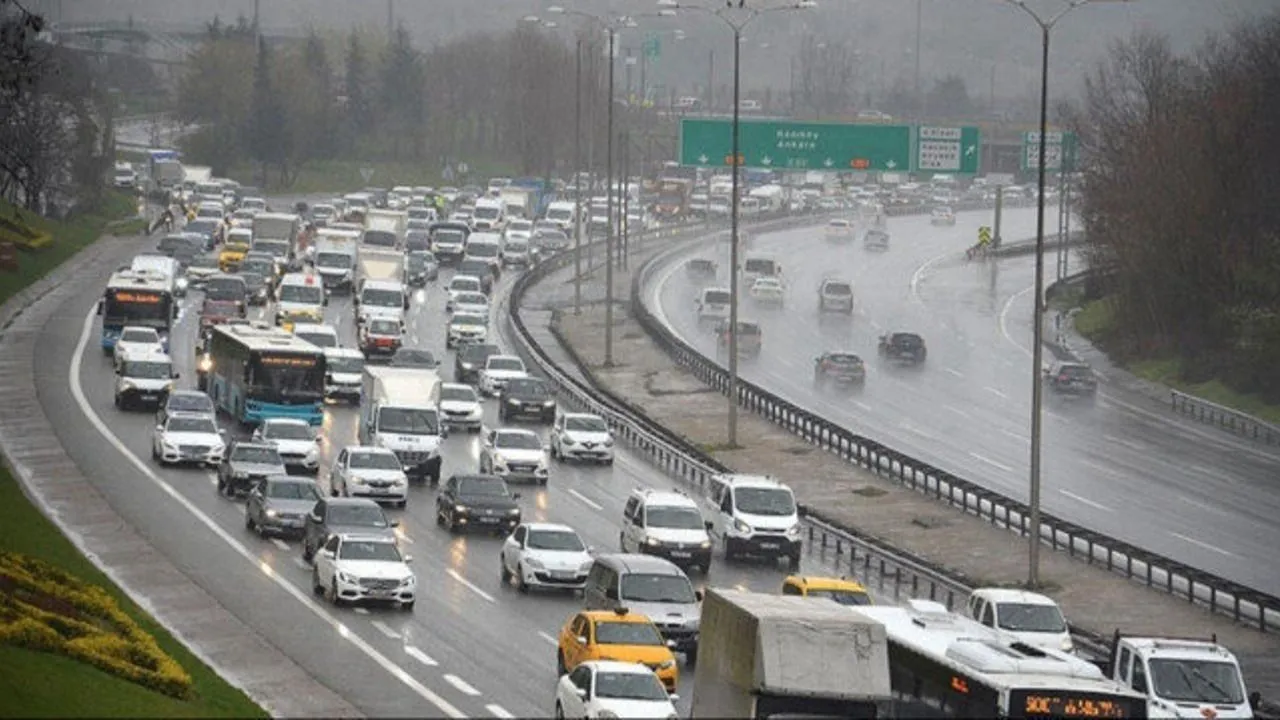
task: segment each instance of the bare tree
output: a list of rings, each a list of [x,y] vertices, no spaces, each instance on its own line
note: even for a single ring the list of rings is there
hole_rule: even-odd
[[[851,41],[844,39],[823,39],[810,35],[805,35],[797,59],[798,103],[807,114],[816,119],[843,114],[854,105],[858,80],[858,53]]]

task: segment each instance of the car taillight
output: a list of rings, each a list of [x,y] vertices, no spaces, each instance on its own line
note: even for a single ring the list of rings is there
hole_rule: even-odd
[[[1065,374],[1063,374],[1058,376],[1058,382],[1066,382],[1070,380],[1069,376]]]

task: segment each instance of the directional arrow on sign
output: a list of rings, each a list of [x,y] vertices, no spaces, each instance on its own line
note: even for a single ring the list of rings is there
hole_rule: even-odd
[[[700,164],[706,164],[709,160],[708,156],[704,153],[699,156],[698,160]]]
[[[761,164],[767,166],[771,165],[773,161],[771,157],[766,155],[761,160]]]
[[[834,163],[832,159],[830,158],[826,158],[823,163],[825,167],[832,167]]]
[[[976,146],[971,145],[966,148],[965,155],[969,157],[973,156],[976,151]]]
[[[887,168],[891,170],[895,168],[897,164],[894,160],[890,159],[885,164]]]

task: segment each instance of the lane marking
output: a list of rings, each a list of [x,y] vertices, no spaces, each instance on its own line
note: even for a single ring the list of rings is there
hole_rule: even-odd
[[[293,564],[301,569],[309,571],[311,570],[311,566],[304,560],[299,556],[295,556],[293,559]]]
[[[398,639],[401,637],[401,633],[393,629],[383,621],[379,620],[374,620],[370,624],[385,636],[391,639]]]
[[[969,452],[968,454],[975,459],[1007,472],[1012,472],[1013,468],[995,461],[975,452]]]
[[[861,401],[855,400],[852,403],[860,409],[866,412],[870,412],[874,409],[871,406]]]
[[[272,538],[272,543],[278,548],[283,551],[289,552],[291,549],[287,542],[280,538]]]
[[[451,685],[464,694],[470,696],[479,696],[481,693],[462,679],[455,675],[451,674],[446,674],[441,677]]]
[[[546,641],[553,646],[558,647],[559,645],[557,640],[552,636],[542,631],[538,631],[537,633],[539,637]]]
[[[1035,287],[1034,284],[1010,296],[1004,305],[999,315],[998,325],[1001,333],[1004,338],[1028,358],[1034,358],[1033,352],[1020,344],[1013,338],[1008,329],[1008,315],[1014,304],[1020,297],[1029,293],[1034,292]]]
[[[79,340],[74,351],[68,374],[70,390],[83,415],[103,438],[147,479],[187,511],[211,532],[256,569],[262,571],[261,561],[252,551],[156,473],[153,468],[139,458],[113,433],[87,400],[80,380],[83,358],[97,317],[96,307],[87,313]],[[469,717],[415,678],[408,672],[380,652],[311,597],[309,587],[304,591],[276,573],[264,573],[269,580],[328,625],[343,639],[445,715],[461,720]]]
[[[366,616],[370,614],[369,610],[364,607],[357,606],[353,608],[353,612],[357,614],[364,615]]]
[[[464,577],[453,568],[448,568],[446,572],[451,577],[489,602],[493,603],[496,602],[492,596],[477,586],[472,583]]]
[[[926,271],[934,264],[943,259],[957,253],[953,250],[950,250],[927,260],[922,264],[916,268],[912,275],[909,286],[912,299],[919,304],[924,305],[924,301],[919,292],[919,284],[924,279]]]
[[[904,421],[898,423],[898,428],[918,435],[928,439],[937,439],[937,437],[929,432],[914,426],[910,423]]]
[[[941,406],[945,409],[962,417],[968,419],[972,416],[966,411],[948,404]]]
[[[965,378],[964,374],[958,371],[948,367],[949,368],[944,368],[944,371],[958,378]]]
[[[1112,509],[1102,504],[1086,498],[1065,489],[1059,489],[1059,493],[1067,497],[1076,501],[1107,512],[1113,512]]]
[[[999,389],[988,386],[984,386],[985,391],[1004,399],[1008,399],[1008,395]]]
[[[1121,438],[1111,437],[1106,438],[1114,443],[1135,451],[1141,453],[1145,453],[1148,448],[1145,444],[1135,441]]]
[[[603,506],[587,497],[574,488],[569,488],[568,493],[590,507],[597,511],[603,511]]]
[[[1203,501],[1195,499],[1185,495],[1179,495],[1180,500],[1199,509],[1205,510],[1225,517],[1231,514],[1222,508],[1205,504]]]
[[[1176,532],[1171,532],[1170,534],[1189,543],[1228,557],[1233,556],[1233,553],[1217,547],[1208,543],[1187,536]]]
[[[1207,475],[1212,475],[1216,474],[1216,471],[1203,465],[1193,463],[1186,466],[1193,471]]]
[[[1027,440],[1028,436],[1024,434],[1001,427],[999,429],[1001,433],[1009,437],[1019,440]]]
[[[424,652],[413,646],[407,645],[403,648],[406,654],[423,664],[430,667],[438,666],[438,663]]]
[[[501,706],[496,704],[489,704],[484,707],[493,715],[504,720],[510,720],[516,717]]]
[[[1081,458],[1080,462],[1095,470],[1107,475],[1115,477],[1122,476],[1123,473],[1113,468],[1101,464],[1087,458]]]

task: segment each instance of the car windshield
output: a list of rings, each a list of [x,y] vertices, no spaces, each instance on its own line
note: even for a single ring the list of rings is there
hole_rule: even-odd
[[[780,284],[776,279],[770,278],[761,278],[754,283],[755,289],[776,290],[781,288]]]
[[[664,641],[660,634],[654,626],[647,622],[617,622],[606,621],[595,623],[595,643],[605,645],[652,646],[659,646],[664,645]]]
[[[202,393],[190,392],[174,393],[169,396],[166,407],[168,412],[213,412],[214,408],[211,398]]]
[[[919,336],[904,334],[895,334],[892,339],[893,344],[901,348],[916,348],[922,346],[923,342]]]
[[[457,275],[455,275],[455,279],[460,276],[467,276],[479,279],[491,275],[491,268],[486,262],[474,260],[465,260],[460,262],[457,268]],[[480,289],[478,288],[469,288],[472,289]]]
[[[1016,632],[1062,633],[1067,631],[1066,621],[1058,607],[1054,605],[1019,603],[999,603],[997,611],[998,625],[1001,629]]]
[[[329,356],[326,360],[326,365],[327,369],[330,374],[356,374],[362,372],[365,362],[364,357],[350,356]]]
[[[479,279],[469,276],[456,276],[450,281],[449,290],[456,292],[471,292],[480,291],[481,283]]]
[[[483,305],[488,306],[488,298],[483,293],[475,292],[460,292],[455,299],[456,304],[479,306]]]
[[[565,428],[570,431],[591,432],[603,433],[608,432],[608,427],[604,421],[600,417],[586,416],[572,416],[565,419]]]
[[[1237,668],[1232,663],[1206,660],[1180,659],[1172,658],[1164,659],[1152,658],[1149,662],[1151,680],[1155,694],[1164,699],[1176,702],[1198,702],[1222,704],[1242,704],[1245,699]]]
[[[402,307],[404,300],[403,293],[397,290],[367,288],[361,294],[361,303],[367,305],[381,307]]]
[[[740,512],[754,515],[775,516],[789,516],[795,514],[796,508],[792,492],[783,488],[762,488],[740,487],[734,489],[734,501],[736,509]]]
[[[366,230],[363,237],[363,243],[370,246],[395,248],[398,243],[396,234],[390,232],[374,230]]]
[[[347,526],[359,526],[381,528],[388,527],[387,519],[380,507],[361,504],[359,505],[336,505],[330,506],[327,521],[330,525]]]
[[[430,351],[417,349],[401,349],[392,357],[392,364],[396,366],[405,367],[411,366],[432,368],[437,367],[439,363]]]
[[[310,426],[302,423],[283,422],[273,423],[264,424],[263,437],[272,440],[293,440],[312,441],[315,436]]]
[[[188,433],[217,434],[217,427],[213,420],[205,417],[174,417],[169,420],[166,430],[171,433]]]
[[[688,266],[692,269],[703,271],[711,270],[715,269],[715,265],[712,261],[705,259],[696,259],[689,261]]]
[[[462,244],[465,240],[466,236],[461,230],[437,230],[434,234],[434,239],[436,243],[451,244]]]
[[[773,275],[775,267],[773,260],[761,259],[748,259],[744,264],[743,268],[746,273],[755,273],[767,275]]]
[[[264,274],[257,272],[247,272],[242,266],[240,274],[245,281],[248,288],[252,289],[265,287],[266,281]]]
[[[406,249],[412,251],[418,251],[426,249],[429,245],[429,237],[424,231],[410,231],[406,236]]]
[[[474,389],[469,386],[446,386],[441,388],[440,395],[441,401],[450,401],[473,402],[478,401],[478,397]]]
[[[450,321],[453,325],[482,326],[487,325],[487,321],[483,316],[466,314],[455,314]]]
[[[322,348],[337,347],[338,342],[334,333],[313,331],[295,331],[296,336],[318,347]]]
[[[625,601],[663,603],[695,603],[696,599],[692,586],[686,576],[674,574],[628,573],[622,576],[620,597]]]
[[[164,361],[135,361],[124,362],[121,372],[122,377],[137,379],[168,379],[172,377],[172,368],[171,363]]]
[[[728,305],[731,301],[731,293],[726,291],[711,291],[704,294],[704,303],[718,305]]]
[[[242,445],[236,447],[231,454],[230,460],[237,462],[268,464],[282,464],[278,453],[274,448],[257,446],[246,446]]]
[[[475,208],[474,215],[477,219],[490,220],[495,219],[500,215],[500,210],[495,207],[484,206]]]
[[[842,283],[829,283],[825,285],[823,292],[826,294],[836,296],[847,296],[852,294],[852,289],[848,284]]]
[[[531,231],[533,226],[532,222],[525,220],[513,220],[508,225],[508,230],[516,232],[527,232]]]
[[[246,286],[242,278],[227,276],[211,278],[206,284],[204,290],[205,299],[216,301],[230,301],[239,302],[243,301],[246,293]]]
[[[487,369],[501,371],[526,371],[523,363],[519,358],[509,357],[490,357],[487,362]]]
[[[538,550],[576,552],[585,551],[585,546],[581,539],[575,532],[567,530],[533,530],[528,533],[527,548]]]
[[[533,379],[518,379],[510,382],[506,390],[506,394],[510,396],[521,397],[533,399],[546,399],[550,394],[545,384],[539,380]]]
[[[282,481],[269,482],[266,488],[265,495],[270,498],[285,500],[319,500],[319,495],[313,482],[305,481]]]
[[[216,229],[214,222],[207,220],[196,220],[187,223],[183,228],[183,231],[189,233],[196,233],[202,235],[212,235]]]
[[[649,527],[694,530],[705,529],[704,520],[695,508],[674,506],[650,506],[645,509],[646,523]]]
[[[603,698],[659,702],[670,700],[667,692],[655,674],[650,672],[598,672],[595,678],[595,696]],[[599,636],[599,625],[597,632]]]
[[[428,263],[428,258],[421,254],[415,253],[407,256],[407,266],[410,271],[415,272],[420,272],[424,270]]]
[[[322,304],[324,296],[322,287],[318,285],[287,284],[280,287],[279,298],[280,302],[314,305]]]
[[[524,241],[513,241],[508,242],[506,246],[506,252],[510,254],[525,254],[528,250],[528,243]]]
[[[397,470],[403,469],[399,460],[392,452],[354,452],[350,455],[349,466],[354,469]],[[384,409],[383,415],[387,414]]]
[[[469,243],[467,249],[467,253],[474,257],[487,258],[498,257],[500,250],[498,245],[487,243]]]
[[[217,257],[212,255],[199,255],[192,258],[189,264],[189,267],[200,268],[217,268],[219,265],[219,261]]]
[[[508,431],[500,431],[495,434],[494,446],[501,449],[536,450],[542,450],[542,442],[538,436],[530,432]]]
[[[490,357],[500,352],[496,346],[488,344],[466,345],[458,355],[462,361],[474,363],[484,363]]]
[[[376,335],[393,336],[397,336],[401,334],[401,326],[399,322],[395,320],[379,319],[370,319],[367,326],[369,334]]]
[[[156,344],[160,342],[158,334],[154,329],[140,328],[127,328],[122,333],[118,342],[133,343],[143,343]]]
[[[559,231],[545,230],[540,233],[539,239],[543,242],[555,244],[558,243],[568,243],[568,235]]]
[[[844,589],[824,589],[820,590],[810,589],[806,592],[806,597],[831,599],[842,605],[849,606],[867,606],[872,604],[870,597],[866,592]]]
[[[435,410],[408,408],[384,407],[379,410],[378,430],[382,432],[415,435],[435,435],[438,431],[438,418]]]
[[[390,542],[348,540],[340,544],[338,557],[343,560],[400,562],[402,558],[395,544]]]
[[[318,267],[349,269],[352,265],[353,258],[349,255],[345,253],[331,252],[321,252],[317,254],[315,262]]]
[[[459,495],[468,496],[505,497],[509,495],[506,485],[501,479],[494,477],[469,477],[461,480],[459,484]]]
[[[858,356],[850,354],[830,354],[826,359],[830,364],[846,367],[854,367],[862,364],[861,360]]]
[[[1074,380],[1086,380],[1092,378],[1092,373],[1090,368],[1084,366],[1072,365],[1064,365],[1059,367],[1058,372],[1058,377]]]

